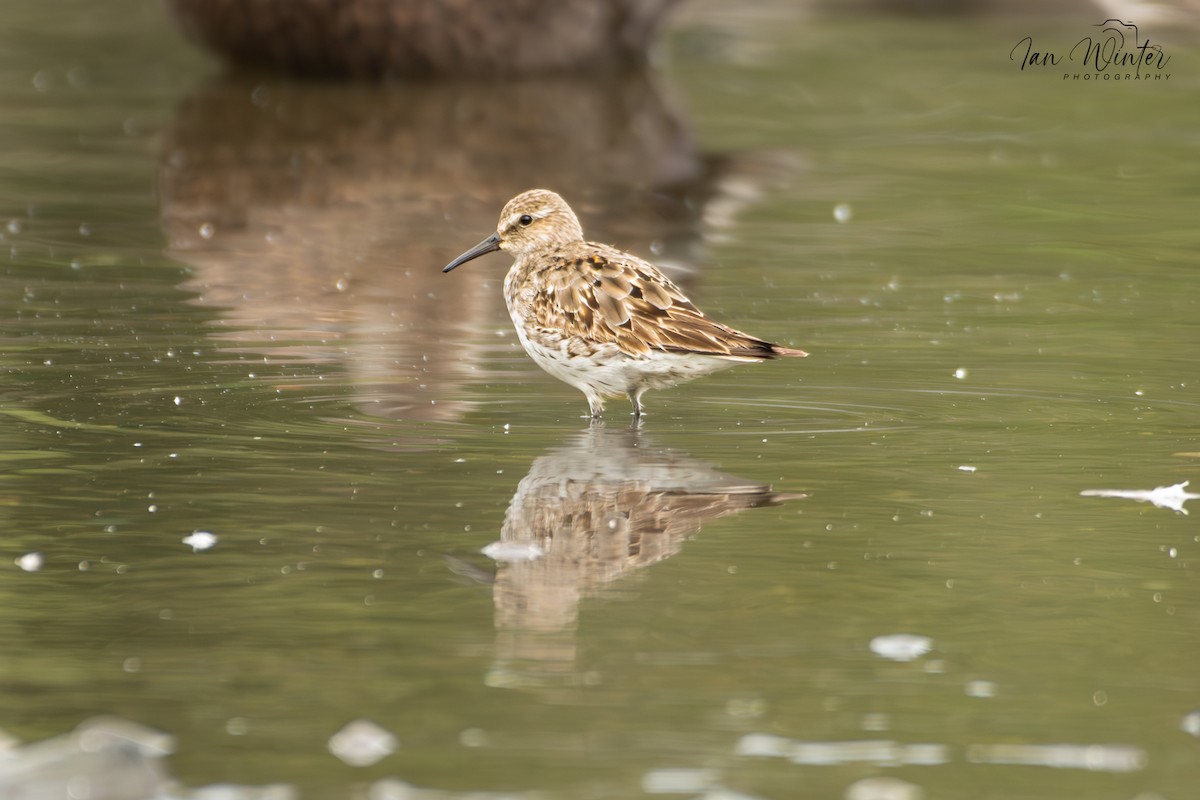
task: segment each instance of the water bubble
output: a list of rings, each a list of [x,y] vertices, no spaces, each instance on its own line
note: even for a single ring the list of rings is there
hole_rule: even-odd
[[[360,719],[348,724],[329,739],[328,748],[331,753],[348,765],[363,767],[371,765],[394,753],[400,743],[393,733],[368,720]]]
[[[36,572],[40,570],[44,563],[44,559],[41,553],[37,552],[31,552],[23,555],[15,560],[15,564],[22,570],[28,572]]]
[[[210,549],[215,546],[218,541],[218,536],[208,531],[198,530],[180,540],[185,544],[192,547],[193,552],[197,552]]]
[[[887,715],[883,713],[874,712],[863,715],[860,724],[861,729],[865,731],[877,732],[889,730],[890,725],[890,721]]]
[[[744,734],[735,747],[735,754],[740,755],[771,757],[787,757],[794,749],[794,744],[792,740],[771,734],[755,733]]]
[[[917,785],[892,776],[874,776],[861,779],[848,786],[845,792],[845,800],[921,800],[925,795],[923,789]]]
[[[1183,731],[1197,738],[1200,738],[1200,709],[1197,709],[1184,716],[1180,726]]]
[[[461,744],[467,747],[480,747],[488,745],[488,737],[486,732],[478,728],[469,728],[460,732],[459,736],[459,740]]]
[[[967,683],[965,687],[965,692],[968,696],[978,698],[990,698],[995,696],[997,690],[997,686],[994,682],[985,680],[972,680]]]
[[[69,85],[73,88],[79,90],[88,88],[90,81],[90,76],[86,68],[79,66],[75,66],[68,70],[66,77]]]
[[[933,641],[927,636],[901,633],[877,636],[870,641],[869,647],[872,652],[882,657],[897,661],[911,661],[929,652],[933,646]]]
[[[705,791],[713,786],[717,779],[717,774],[715,770],[699,768],[662,768],[649,770],[642,777],[642,791],[647,794],[692,794]]]

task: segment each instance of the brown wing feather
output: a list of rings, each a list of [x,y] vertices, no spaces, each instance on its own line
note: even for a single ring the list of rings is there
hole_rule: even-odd
[[[751,336],[707,318],[665,275],[648,263],[600,244],[579,243],[582,253],[560,252],[544,267],[543,288],[534,301],[534,312],[539,326],[596,343],[614,343],[626,354],[637,356],[653,351],[697,353],[736,359],[760,359],[806,355],[803,351],[782,347]]]

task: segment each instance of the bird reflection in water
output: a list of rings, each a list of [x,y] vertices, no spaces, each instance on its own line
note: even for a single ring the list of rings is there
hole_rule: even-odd
[[[494,585],[496,656],[486,682],[493,686],[567,686],[582,680],[575,670],[576,650],[575,632],[581,599],[608,591],[615,582],[679,553],[685,541],[699,532],[708,521],[762,506],[774,506],[806,495],[776,493],[769,485],[733,476],[688,455],[652,444],[637,428],[612,429],[597,424],[536,459],[509,504],[499,541],[486,548],[499,562]]]

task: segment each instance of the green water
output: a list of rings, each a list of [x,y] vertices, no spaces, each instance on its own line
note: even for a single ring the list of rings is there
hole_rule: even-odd
[[[761,15],[734,25],[693,14],[669,33],[654,78],[378,88],[229,79],[180,41],[155,3],[120,3],[14,4],[0,49],[0,512],[5,533],[0,583],[0,728],[24,742],[64,733],[94,714],[114,714],[173,734],[169,771],[184,785],[288,783],[304,798],[387,797],[399,782],[446,792],[487,791],[556,798],[640,798],[685,769],[682,796],[842,797],[863,778],[898,777],[931,798],[1191,798],[1200,780],[1195,741],[1180,724],[1200,703],[1200,532],[1195,515],[1080,491],[1151,489],[1200,478],[1200,271],[1199,62],[1194,39],[1178,31],[1152,32],[1172,56],[1166,82],[1082,83],[1021,69],[1007,54],[1023,35],[1069,46],[1094,22]],[[809,359],[741,367],[647,399],[649,420],[630,432],[623,403],[611,403],[606,426],[588,431],[582,394],[541,374],[519,349],[500,301],[503,254],[440,275],[443,263],[487,234],[507,197],[537,184],[560,190],[579,210],[589,234],[674,265],[699,306],[749,332],[811,351]],[[367,767],[348,766],[328,752],[332,734],[363,717],[396,735],[396,752]],[[905,662],[873,653],[871,640],[895,633],[929,637],[929,651]],[[534,562],[495,562],[480,551],[495,541],[550,550]],[[804,746],[792,759],[755,750],[756,733]],[[198,530],[217,534],[215,547],[196,553],[181,540]],[[12,562],[36,551],[43,566],[27,573]]]

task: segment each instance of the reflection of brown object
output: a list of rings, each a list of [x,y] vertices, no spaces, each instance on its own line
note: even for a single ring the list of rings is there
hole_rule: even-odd
[[[519,552],[523,545],[542,552],[539,558],[500,563],[494,587],[495,625],[500,634],[497,657],[504,665],[514,660],[529,660],[554,673],[569,668],[574,659],[574,631],[581,598],[603,591],[618,579],[672,556],[709,521],[749,509],[804,497],[773,492],[770,486],[730,476],[687,455],[653,446],[634,429],[609,430],[597,425],[535,460],[511,501],[501,530],[501,543]],[[521,683],[510,666],[494,668],[491,682],[499,684]]]
[[[580,213],[598,236],[629,241],[639,252],[660,251],[664,259],[691,263],[727,175],[759,175],[732,167],[734,159],[703,157],[696,152],[686,127],[644,75],[626,75],[603,81],[563,80],[408,86],[263,84],[227,79],[195,92],[164,133],[159,178],[162,219],[170,256],[193,267],[187,285],[197,302],[220,310],[216,336],[230,349],[349,369],[357,406],[371,416],[444,420],[462,417],[462,385],[487,378],[476,368],[484,345],[513,343],[496,288],[502,271],[480,272],[472,281],[451,281],[439,269],[477,233],[494,225],[495,207],[532,181],[580,196]],[[771,168],[754,182],[770,183],[781,171]]]
[[[268,66],[294,73],[358,77],[398,75],[502,75],[531,74],[555,70],[602,71],[642,61],[666,11],[679,0],[372,0],[166,0],[187,34],[237,64]]]
[[[497,319],[500,302],[486,280],[450,282],[438,271],[459,245],[461,232],[490,226],[496,205],[533,175],[551,184],[577,186],[596,180],[601,188],[641,180],[647,185],[688,186],[704,172],[683,127],[644,77],[632,76],[608,82],[523,82],[510,86],[259,86],[234,80],[219,83],[190,97],[166,133],[159,182],[170,255],[195,268],[188,285],[202,303],[224,309],[220,336],[230,348],[268,351],[273,357],[344,363],[356,372],[353,382],[365,413],[431,420],[455,418],[465,409],[450,396],[473,372],[474,348],[485,320]],[[662,212],[642,215],[641,240],[665,238],[671,229]],[[695,216],[677,223],[682,231],[694,229]],[[590,193],[604,205],[603,189]]]

